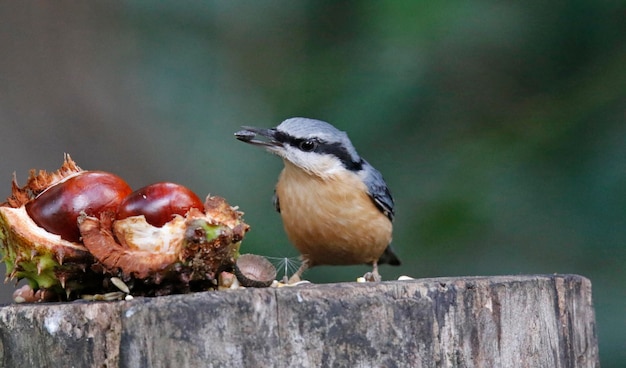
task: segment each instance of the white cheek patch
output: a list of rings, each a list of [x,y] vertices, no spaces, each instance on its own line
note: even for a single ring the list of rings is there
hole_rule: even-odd
[[[312,152],[304,152],[292,147],[288,147],[280,153],[278,154],[295,165],[310,173],[322,177],[327,177],[332,176],[345,169],[338,158],[330,154],[320,154]]]

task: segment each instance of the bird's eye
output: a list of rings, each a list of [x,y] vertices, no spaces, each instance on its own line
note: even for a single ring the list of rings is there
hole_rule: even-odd
[[[299,143],[299,147],[302,151],[309,152],[314,150],[317,146],[317,142],[316,142],[313,140],[305,140]]]

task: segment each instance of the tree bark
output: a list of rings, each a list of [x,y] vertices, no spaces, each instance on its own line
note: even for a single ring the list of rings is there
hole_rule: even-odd
[[[444,278],[372,283],[348,283],[208,292],[115,302],[82,302],[28,305],[10,305],[0,308],[0,361],[4,367],[214,367],[288,367],[313,366],[391,367],[599,367],[599,358],[590,280],[574,275]]]

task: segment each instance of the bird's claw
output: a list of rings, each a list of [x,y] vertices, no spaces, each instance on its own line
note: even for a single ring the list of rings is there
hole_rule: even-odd
[[[368,282],[380,282],[382,279],[379,273],[377,272],[368,272],[362,277]]]

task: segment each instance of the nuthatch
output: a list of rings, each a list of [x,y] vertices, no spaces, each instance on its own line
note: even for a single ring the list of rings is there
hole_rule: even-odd
[[[397,266],[401,263],[389,246],[392,239],[392,222],[394,215],[394,202],[382,175],[358,154],[347,135],[326,122],[305,118],[290,118],[274,128],[268,129],[246,127],[234,134],[236,138],[244,142],[265,147],[270,152],[282,157],[285,166],[275,187],[274,206],[281,215],[287,236],[301,254],[303,263],[289,282],[298,281],[305,270],[316,265],[335,265],[372,264],[373,270],[365,276],[370,280],[381,280],[377,268],[378,264],[387,263]],[[257,140],[258,135],[267,140]]]

